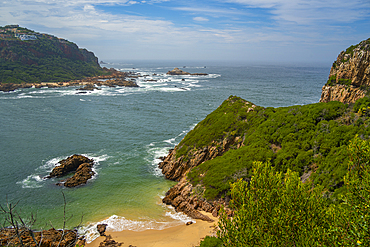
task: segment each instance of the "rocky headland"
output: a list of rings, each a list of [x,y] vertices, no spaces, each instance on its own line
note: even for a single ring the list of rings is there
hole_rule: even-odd
[[[350,47],[340,53],[331,68],[328,81],[323,87],[320,102],[339,101],[345,103],[353,103],[358,99],[364,97],[370,88],[370,38],[363,41],[356,45]]]
[[[45,178],[51,178],[55,177],[59,178],[67,175],[74,172],[74,175],[71,177],[63,180],[56,184],[60,186],[71,187],[75,187],[84,184],[86,184],[88,180],[92,178],[95,173],[92,169],[94,164],[93,160],[81,155],[75,155],[77,154],[71,156],[66,159],[59,161],[57,165],[53,169],[49,175]]]
[[[136,82],[130,78],[137,76],[136,74],[118,71],[112,68],[108,69],[104,67],[103,70],[108,74],[90,77],[79,80],[74,80],[66,82],[52,82],[30,83],[0,83],[0,91],[7,92],[13,91],[17,89],[26,88],[40,88],[44,87],[51,88],[65,87],[74,86],[82,86],[76,90],[85,91],[91,91],[101,89],[97,88],[102,86],[115,87],[117,86],[122,87],[139,87]]]
[[[224,154],[231,149],[239,149],[243,144],[243,136],[236,135],[232,136],[227,135],[220,140],[215,140],[205,147],[193,149],[185,155],[177,155],[182,146],[177,146],[169,152],[168,156],[162,158],[163,161],[159,163],[159,167],[166,178],[172,180],[179,182],[168,191],[162,201],[166,204],[174,207],[177,211],[182,212],[195,219],[199,219],[207,221],[211,221],[211,219],[198,211],[203,211],[211,213],[215,217],[217,217],[221,206],[227,206],[230,198],[218,198],[214,200],[208,200],[202,195],[203,187],[201,186],[193,186],[187,176],[190,170],[205,162],[213,159]],[[245,102],[245,107],[247,108],[247,112],[252,112],[256,106],[248,102]],[[232,211],[226,208],[227,214],[232,215]],[[233,100],[231,96],[226,102],[230,101],[231,104]]]

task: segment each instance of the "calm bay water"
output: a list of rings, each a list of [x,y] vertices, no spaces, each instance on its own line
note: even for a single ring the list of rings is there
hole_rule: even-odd
[[[67,201],[67,216],[74,216],[66,222],[69,227],[78,225],[81,221],[92,239],[95,232],[88,228],[105,219],[110,228],[121,230],[125,229],[142,230],[149,228],[164,228],[179,224],[188,219],[184,216],[161,204],[161,198],[174,183],[165,179],[157,168],[158,158],[167,154],[195,125],[215,109],[231,95],[235,95],[259,105],[276,107],[319,102],[321,88],[326,82],[330,68],[326,66],[282,66],[246,65],[222,66],[194,63],[158,63],[136,62],[134,63],[115,63],[104,65],[125,71],[131,71],[150,76],[136,80],[140,88],[104,88],[83,94],[79,94],[75,87],[48,89],[24,89],[8,93],[0,93],[0,202],[3,206],[7,200],[13,203],[19,201],[18,207],[24,216],[32,212],[37,214],[37,226],[41,228],[50,228],[50,221],[56,227],[61,227],[63,220],[63,191]],[[55,186],[58,179],[43,179],[58,161],[73,154],[84,154],[96,161],[95,167],[97,174],[87,185],[72,189]],[[208,73],[208,76],[169,76],[164,74],[175,67],[194,73]]]

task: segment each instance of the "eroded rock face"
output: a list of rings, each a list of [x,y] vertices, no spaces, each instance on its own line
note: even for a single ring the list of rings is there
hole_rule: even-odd
[[[195,192],[195,189],[187,179],[186,175],[192,168],[197,166],[206,161],[214,158],[220,156],[231,148],[240,148],[243,142],[238,141],[242,137],[235,137],[226,139],[219,143],[213,143],[213,145],[194,151],[188,155],[189,159],[185,161],[184,157],[176,157],[176,153],[177,147],[171,151],[167,157],[162,157],[163,161],[158,165],[167,179],[178,181],[180,182],[177,184],[168,191],[162,201],[166,204],[174,207],[178,212],[182,212],[194,219],[199,219],[207,221],[211,221],[213,220],[198,211],[203,211],[211,213],[216,217],[222,205],[227,205],[229,201],[222,199],[211,201],[207,201]],[[225,209],[230,216],[232,214],[231,210]]]
[[[338,56],[336,61],[334,62],[329,75],[329,79],[325,86],[323,86],[320,102],[339,101],[346,103],[353,103],[358,99],[364,97],[366,93],[370,88],[370,39],[361,42],[357,45],[349,47],[346,51],[342,51]]]
[[[92,169],[94,162],[93,160],[81,155],[73,155],[65,159],[60,161],[56,167],[55,167],[47,178],[57,177],[61,177],[71,173],[72,171],[76,173],[71,177],[61,181],[57,185],[69,187],[75,187],[79,185],[86,184],[88,180],[92,178],[95,173]]]

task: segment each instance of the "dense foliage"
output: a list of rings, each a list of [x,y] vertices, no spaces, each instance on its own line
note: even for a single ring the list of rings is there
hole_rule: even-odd
[[[89,76],[94,76],[102,74],[103,72],[98,63],[96,58],[93,53],[83,49],[79,49],[76,44],[50,35],[34,33],[33,31],[19,27],[18,31],[22,33],[33,34],[37,35],[37,40],[28,40],[22,41],[15,38],[9,39],[0,39],[0,82],[9,83],[36,82],[50,82],[69,81],[75,79],[80,79]]]
[[[370,134],[369,119],[366,115],[359,114],[347,105],[339,102],[319,103],[301,106],[295,106],[275,108],[252,107],[252,104],[237,97],[232,96],[218,108],[197,125],[184,139],[178,146],[178,155],[183,155],[186,159],[193,149],[201,149],[207,146],[218,145],[222,144],[222,140],[239,136],[244,145],[238,149],[231,149],[223,155],[203,163],[190,171],[188,177],[194,186],[200,185],[204,187],[204,196],[208,199],[227,196],[230,190],[230,182],[235,182],[240,178],[249,179],[251,175],[251,169],[254,161],[270,162],[278,172],[285,172],[289,169],[293,172],[297,172],[300,176],[306,172],[312,172],[311,177],[315,184],[323,185],[334,198],[342,192],[343,178],[347,170],[348,156],[346,151],[349,141],[357,134],[368,140]]]
[[[232,199],[230,205],[234,210],[234,216],[230,219],[221,209],[221,217],[219,223],[218,238],[206,238],[200,246],[220,246],[220,240],[223,246],[355,246],[370,246],[370,231],[369,227],[370,219],[370,165],[370,143],[356,136],[349,144],[347,152],[351,158],[348,164],[348,168],[345,178],[345,191],[340,204],[330,204],[324,196],[324,189],[320,186],[315,186],[312,182],[302,183],[297,173],[289,170],[284,174],[278,171],[268,162],[254,162],[250,183],[240,180],[230,186]]]

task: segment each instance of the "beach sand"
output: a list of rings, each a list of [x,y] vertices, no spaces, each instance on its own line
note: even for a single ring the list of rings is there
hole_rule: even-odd
[[[215,228],[218,219],[214,217],[209,213],[201,212],[216,221],[212,222],[209,222],[198,220],[194,223],[188,226],[182,225],[161,230],[147,230],[139,232],[134,231],[130,231],[112,232],[106,231],[106,236],[111,235],[115,242],[124,243],[120,246],[125,247],[131,246],[129,245],[140,247],[188,247],[199,246],[200,240],[207,236],[215,234]],[[90,247],[98,247],[101,242],[105,240],[105,237],[100,237],[85,246]]]

